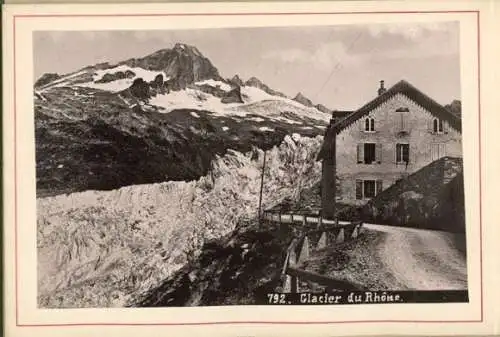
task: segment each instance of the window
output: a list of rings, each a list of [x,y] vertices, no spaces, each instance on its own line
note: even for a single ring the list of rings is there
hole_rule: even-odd
[[[371,117],[367,118],[366,117],[365,124],[365,132],[374,132],[375,130],[374,118],[369,118]]]
[[[358,144],[357,151],[357,163],[362,164],[370,164],[381,163],[382,148],[382,144],[370,143],[364,143]]]
[[[367,164],[372,164],[374,161],[375,163],[375,152],[376,144],[372,143],[365,143],[364,146],[364,163]]]
[[[433,129],[432,129],[434,133],[443,133],[444,131],[444,125],[443,120],[438,118],[434,118],[433,121]]]
[[[366,180],[356,180],[356,199],[359,200],[373,198],[383,190],[383,187],[382,180],[368,179]]]
[[[405,164],[409,163],[409,144],[396,144],[396,163],[405,163]]]
[[[397,122],[398,124],[398,132],[407,131],[407,118],[406,113],[402,112],[400,112],[398,118]]]
[[[374,180],[365,180],[364,183],[364,197],[367,198],[373,198],[375,195],[375,184],[376,184]]]
[[[446,156],[446,146],[445,144],[441,144],[437,143],[435,144],[431,144],[431,161],[434,161],[445,156]]]
[[[356,180],[356,199],[358,200],[362,200],[363,198],[363,180]]]

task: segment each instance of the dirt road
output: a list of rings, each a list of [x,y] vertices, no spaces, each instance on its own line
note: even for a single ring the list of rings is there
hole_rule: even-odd
[[[375,252],[379,257],[381,262],[389,273],[393,275],[396,284],[391,286],[401,289],[417,290],[444,290],[467,289],[467,272],[465,255],[460,252],[461,248],[456,239],[456,234],[436,231],[397,227],[365,224],[365,228],[376,231],[385,233],[384,238],[375,248]]]

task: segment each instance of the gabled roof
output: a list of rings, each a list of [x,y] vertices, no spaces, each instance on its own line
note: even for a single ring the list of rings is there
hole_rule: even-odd
[[[405,80],[401,80],[382,94],[378,96],[351,114],[346,118],[335,123],[333,127],[337,130],[337,134],[360,118],[364,116],[397,94],[403,94],[428,111],[437,117],[445,120],[449,122],[451,127],[452,127],[461,133],[461,119],[428,96],[416,88]]]
[[[424,108],[436,117],[447,121],[451,127],[461,132],[461,119],[425,94],[406,81],[402,79],[385,92],[372,100],[357,110],[346,116],[346,117],[336,121],[335,124],[329,126],[325,134],[323,145],[318,156],[318,160],[323,158],[328,150],[328,138],[333,136],[333,132],[329,131],[329,129],[334,129],[336,135],[370,112],[391,98],[398,94],[402,94]]]

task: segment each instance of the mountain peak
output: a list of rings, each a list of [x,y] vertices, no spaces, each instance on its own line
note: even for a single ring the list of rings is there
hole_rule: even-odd
[[[249,78],[244,84],[246,86],[250,86],[258,88],[271,95],[283,97],[287,96],[282,93],[274,90],[269,87],[256,77],[252,76],[254,77]]]
[[[142,58],[136,59],[130,59],[121,63],[133,67],[140,67],[144,69],[164,72],[166,76],[172,79],[180,80],[184,83],[192,83],[198,81],[209,79],[220,80],[221,78],[217,68],[194,46],[178,42],[172,49],[162,49],[155,52]]]
[[[252,76],[252,77],[248,79],[245,83],[245,85],[254,86],[259,86],[264,84],[263,82],[256,77]]]
[[[298,102],[304,105],[309,107],[313,107],[314,105],[310,99],[309,99],[300,92],[293,98],[293,100]]]
[[[231,85],[240,87],[244,85],[244,84],[241,78],[236,74],[230,79],[228,79],[228,81]]]
[[[186,53],[195,55],[201,57],[203,57],[202,53],[197,49],[197,47],[179,42],[175,44],[173,50],[182,53]]]

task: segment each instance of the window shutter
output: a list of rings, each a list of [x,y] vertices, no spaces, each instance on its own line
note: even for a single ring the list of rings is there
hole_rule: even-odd
[[[359,128],[360,131],[364,131],[365,129],[365,120],[361,118],[360,118],[358,122]]]
[[[357,147],[357,161],[358,163],[362,163],[364,159],[364,144],[358,144]]]
[[[382,193],[383,187],[383,181],[381,180],[376,180],[376,195],[378,195],[381,191]]]
[[[428,120],[428,132],[432,133],[433,131],[433,118],[432,118]]]
[[[356,199],[359,200],[363,199],[363,184],[362,180],[356,180]]]
[[[376,151],[375,155],[376,157],[376,161],[379,163],[381,163],[382,153],[382,145],[383,144],[379,143],[377,144],[376,145]]]
[[[441,158],[446,156],[446,144],[439,144],[440,159]]]
[[[402,114],[402,130],[404,131],[408,131],[408,118],[407,114],[403,113]]]
[[[448,132],[448,124],[447,122],[443,120],[443,131],[446,135]]]
[[[434,161],[438,159],[439,157],[439,148],[438,144],[432,144],[431,147],[431,160]]]
[[[409,145],[407,144],[403,145],[402,144],[403,152],[403,158],[402,158],[404,162],[410,162],[410,152]]]

